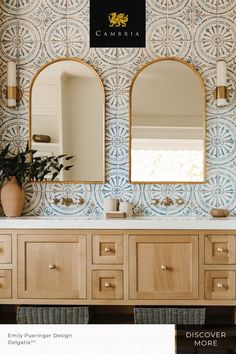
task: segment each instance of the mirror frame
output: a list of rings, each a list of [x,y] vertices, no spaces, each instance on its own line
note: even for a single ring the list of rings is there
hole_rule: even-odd
[[[203,78],[201,76],[196,70],[193,65],[181,59],[174,57],[165,57],[161,58],[155,59],[141,66],[136,73],[132,79],[129,91],[129,164],[128,162],[129,168],[129,183],[134,184],[202,184],[206,183],[206,90]],[[132,155],[131,157],[132,137],[132,99],[133,87],[136,80],[141,72],[149,66],[153,64],[159,62],[163,61],[175,61],[183,64],[193,71],[197,78],[200,80],[203,92],[203,130],[204,128],[203,137],[203,181],[199,182],[177,181],[131,181],[131,163]]]
[[[102,180],[98,180],[94,181],[93,180],[87,181],[82,181],[78,180],[72,181],[60,181],[52,180],[54,181],[49,180],[39,181],[31,181],[31,183],[43,183],[66,184],[101,184],[105,183],[105,118],[106,120],[105,111],[105,88],[102,80],[94,68],[83,60],[76,58],[71,58],[63,57],[51,61],[41,67],[40,68],[33,77],[30,84],[29,93],[29,116],[28,129],[29,133],[28,134],[29,138],[28,143],[29,141],[29,149],[32,149],[32,90],[36,79],[43,70],[52,64],[64,61],[70,61],[77,62],[85,66],[91,70],[95,75],[98,80],[99,81],[103,91],[103,122],[102,120],[103,128],[103,160],[102,158],[103,164],[103,176]],[[73,152],[68,154],[73,155]]]

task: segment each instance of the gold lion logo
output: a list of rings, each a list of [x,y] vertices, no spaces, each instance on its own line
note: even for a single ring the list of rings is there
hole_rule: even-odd
[[[113,12],[108,15],[108,18],[110,23],[109,27],[126,27],[126,25],[128,21],[128,15],[126,15],[123,13],[119,13]]]

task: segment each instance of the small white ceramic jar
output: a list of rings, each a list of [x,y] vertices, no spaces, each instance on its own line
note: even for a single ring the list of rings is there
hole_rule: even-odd
[[[119,207],[119,211],[126,213],[127,218],[128,217],[132,217],[133,212],[132,211],[132,204],[129,202],[120,202]]]
[[[108,197],[104,199],[104,210],[105,212],[116,211],[118,210],[118,199],[110,197]]]

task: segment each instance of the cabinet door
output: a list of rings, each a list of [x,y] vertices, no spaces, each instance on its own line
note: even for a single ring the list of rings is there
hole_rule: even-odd
[[[18,298],[86,298],[86,237],[83,235],[19,235],[18,239]]]
[[[130,297],[133,299],[198,299],[198,236],[171,236],[167,235],[165,236],[130,236],[130,278],[131,282],[130,289]]]

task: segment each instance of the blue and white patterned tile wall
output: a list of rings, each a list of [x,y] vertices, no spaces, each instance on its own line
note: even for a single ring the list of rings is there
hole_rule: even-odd
[[[205,215],[214,207],[225,207],[234,212],[236,208],[236,32],[236,0],[147,0],[147,44],[145,49],[131,48],[108,48],[93,49],[89,47],[89,0],[1,0],[0,9],[0,104],[0,134],[2,146],[11,143],[12,152],[26,145],[28,136],[28,90],[32,76],[44,63],[61,56],[81,58],[93,66],[102,78],[106,91],[106,183],[102,185],[69,185],[65,184],[31,185],[26,186],[26,204],[24,210],[25,215],[58,215],[63,214],[95,216],[103,215],[103,196],[112,196],[132,202],[134,215]],[[205,80],[207,92],[207,183],[202,185],[163,184],[149,185],[133,185],[128,183],[128,99],[130,82],[134,74],[141,65],[155,58],[176,56],[193,64]],[[18,59],[18,77],[20,85],[24,91],[24,97],[18,109],[7,108],[3,91],[6,84],[7,61],[11,59]],[[225,59],[228,63],[228,85],[230,92],[230,101],[227,107],[218,110],[215,106],[212,93],[216,79],[216,62],[218,58]],[[52,197],[70,196],[75,200],[81,195],[86,202],[81,206],[60,206],[51,204]],[[151,206],[151,198],[163,199],[166,195],[173,198],[183,197],[185,204],[180,206],[174,205],[167,208],[162,205]]]

